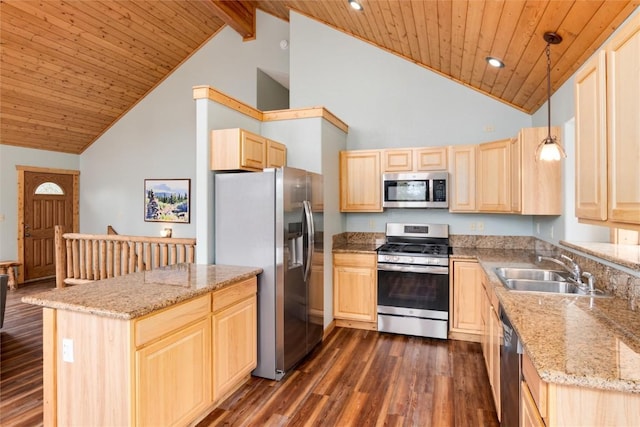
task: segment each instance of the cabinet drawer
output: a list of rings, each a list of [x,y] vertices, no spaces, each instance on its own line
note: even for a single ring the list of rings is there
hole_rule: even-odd
[[[334,265],[346,266],[355,267],[365,267],[376,268],[376,258],[375,254],[365,254],[343,253],[334,254]]]
[[[226,307],[253,295],[257,293],[257,279],[255,276],[251,278],[217,291],[213,292],[213,311],[214,313]]]
[[[138,347],[165,335],[190,323],[210,313],[211,309],[211,302],[210,295],[208,294],[178,305],[150,315],[135,322],[135,345]]]
[[[547,384],[543,381],[542,381],[526,352],[522,355],[522,370],[524,379],[528,387],[535,402],[541,417],[547,417]]]

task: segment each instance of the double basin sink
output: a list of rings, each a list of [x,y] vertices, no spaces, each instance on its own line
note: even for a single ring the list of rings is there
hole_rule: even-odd
[[[583,286],[579,286],[574,282],[569,280],[568,274],[562,271],[534,268],[516,268],[500,267],[495,269],[496,274],[506,288],[513,291],[536,292],[582,295],[597,296],[606,296],[601,291],[597,290],[595,294],[590,294],[588,290]]]

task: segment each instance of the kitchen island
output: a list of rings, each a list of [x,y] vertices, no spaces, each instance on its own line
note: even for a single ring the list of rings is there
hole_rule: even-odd
[[[204,417],[215,405],[241,385],[255,368],[257,359],[257,276],[262,269],[250,267],[178,264],[169,267],[126,275],[24,297],[24,302],[43,306],[44,406],[44,425],[163,425],[188,424]]]

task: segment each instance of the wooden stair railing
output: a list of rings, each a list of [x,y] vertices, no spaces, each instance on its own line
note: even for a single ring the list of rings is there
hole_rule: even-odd
[[[117,235],[110,234],[100,235],[73,233],[64,233],[63,226],[55,226],[56,287],[61,288],[68,284],[81,284],[102,279],[119,276],[139,271],[149,270],[168,265],[179,263],[193,263],[195,258],[196,238],[172,238],[141,236]]]

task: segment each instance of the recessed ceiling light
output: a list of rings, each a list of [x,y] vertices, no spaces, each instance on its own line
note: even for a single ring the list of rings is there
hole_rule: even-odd
[[[352,8],[359,11],[363,10],[363,7],[358,0],[348,0],[349,3]]]
[[[494,57],[490,57],[490,56],[485,58],[488,64],[496,68],[502,68],[506,65],[499,59]]]

